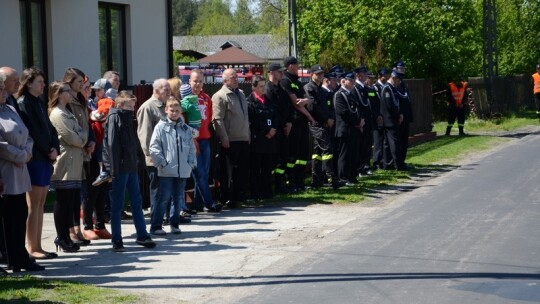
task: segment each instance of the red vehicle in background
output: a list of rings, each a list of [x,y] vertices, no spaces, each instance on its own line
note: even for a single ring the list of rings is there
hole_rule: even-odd
[[[188,82],[192,70],[199,69],[203,71],[206,83],[223,83],[222,74],[225,68],[221,66],[201,65],[180,64],[178,67],[178,77],[182,80],[183,84]],[[250,66],[248,67],[235,67],[238,77],[238,82],[251,82],[254,76],[263,74],[263,66]]]

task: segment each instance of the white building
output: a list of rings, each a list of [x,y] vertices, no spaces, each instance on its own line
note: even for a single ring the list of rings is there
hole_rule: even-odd
[[[92,0],[2,0],[0,6],[0,19],[2,23],[0,38],[0,66],[12,66],[20,72],[26,67],[37,66],[45,72],[49,81],[61,79],[66,67],[77,67],[86,73],[92,82],[99,78],[105,70],[115,70],[120,72],[123,85],[138,84],[141,80],[152,81],[157,78],[166,77],[172,74],[172,40],[170,18],[172,0],[108,0],[104,1]]]

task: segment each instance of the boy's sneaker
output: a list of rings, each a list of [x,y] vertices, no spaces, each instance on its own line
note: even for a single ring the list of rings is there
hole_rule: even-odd
[[[117,242],[113,242],[113,251],[118,252],[125,252],[125,249],[123,245],[123,241],[115,241]]]
[[[106,182],[111,178],[109,174],[106,172],[102,172],[91,185],[96,187]]]
[[[158,235],[161,236],[166,235],[166,232],[162,229],[157,229],[150,232],[150,233],[154,235]]]
[[[181,230],[177,227],[175,227],[171,225],[171,226],[170,230],[171,234],[181,234]]]
[[[138,238],[136,239],[136,243],[143,246],[147,248],[153,248],[157,245],[156,244],[150,237],[151,236],[147,236],[143,238]]]

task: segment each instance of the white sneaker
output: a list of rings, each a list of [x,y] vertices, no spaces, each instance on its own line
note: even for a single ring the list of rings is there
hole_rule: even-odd
[[[181,230],[179,228],[171,226],[170,232],[173,234],[180,234],[181,232]]]
[[[156,235],[166,235],[166,232],[162,229],[158,229],[153,231],[152,230],[151,234]]]

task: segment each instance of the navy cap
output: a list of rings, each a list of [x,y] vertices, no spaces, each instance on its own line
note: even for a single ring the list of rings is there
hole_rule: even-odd
[[[354,72],[345,72],[340,75],[340,78],[342,78],[350,80],[355,80],[355,77]]]
[[[318,64],[314,65],[313,65],[310,70],[310,73],[314,74],[318,74],[319,73],[324,72],[324,70],[322,66]]]
[[[396,77],[400,79],[403,79],[404,74],[399,72],[395,70],[393,70],[391,74],[392,77]]]
[[[400,67],[401,67],[405,68],[406,66],[404,62],[405,61],[399,60],[395,62],[393,67],[395,68]]]
[[[292,64],[298,64],[298,61],[296,57],[292,56],[289,56],[284,59],[284,66],[287,67]]]
[[[281,66],[281,64],[277,63],[270,63],[268,67],[268,71],[282,71],[286,70],[286,68]]]
[[[345,72],[343,68],[339,65],[336,65],[332,67],[329,71],[329,72],[333,72],[337,74],[335,75],[341,74]]]
[[[364,65],[362,65],[354,69],[354,72],[357,73],[367,73],[368,71],[367,67]]]
[[[388,69],[384,67],[380,69],[379,69],[377,73],[378,73],[379,77],[381,77],[385,75],[390,75],[391,73],[392,72]]]
[[[331,73],[326,73],[324,74],[324,78],[329,79],[336,79],[337,77],[336,73],[330,72]]]
[[[370,71],[368,71],[367,74],[368,77],[371,78],[375,78],[376,77],[374,73]]]

